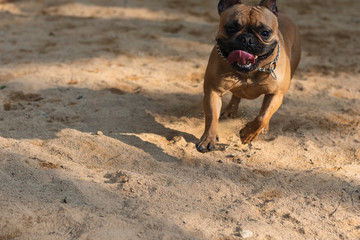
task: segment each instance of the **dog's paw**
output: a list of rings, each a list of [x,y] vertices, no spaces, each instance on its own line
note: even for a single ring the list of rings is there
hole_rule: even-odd
[[[220,118],[224,119],[225,118],[236,118],[238,108],[238,104],[229,104],[229,105],[225,107],[225,110],[224,108],[220,115]]]
[[[196,147],[197,151],[204,153],[210,151],[215,150],[216,141],[217,143],[219,140],[218,136],[212,137],[206,134],[204,134],[201,138],[200,142],[196,144]]]
[[[254,120],[254,121],[247,123],[245,127],[244,128],[240,130],[240,137],[243,144],[248,144],[252,142],[252,141],[256,139],[263,129],[258,121]]]
[[[232,118],[236,118],[237,113],[237,109],[234,110],[230,109],[225,109],[221,112],[220,117],[221,119]]]

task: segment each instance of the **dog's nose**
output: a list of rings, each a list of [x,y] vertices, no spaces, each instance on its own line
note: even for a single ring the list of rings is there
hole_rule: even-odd
[[[247,35],[240,35],[239,38],[238,38],[241,43],[245,45],[243,46],[253,46],[255,42],[254,37],[250,35],[246,34]]]
[[[243,39],[243,43],[247,45],[252,45],[253,43],[253,39],[249,37],[244,37]]]

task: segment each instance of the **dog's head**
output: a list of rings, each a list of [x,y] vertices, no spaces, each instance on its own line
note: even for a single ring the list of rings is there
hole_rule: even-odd
[[[276,0],[262,0],[259,5],[253,6],[242,4],[240,0],[220,0],[218,7],[218,11],[220,15],[220,19],[219,30],[216,39],[219,48],[223,56],[225,57],[235,70],[246,73],[253,71],[258,69],[260,63],[271,56],[275,49],[279,41],[278,34],[278,25]]]

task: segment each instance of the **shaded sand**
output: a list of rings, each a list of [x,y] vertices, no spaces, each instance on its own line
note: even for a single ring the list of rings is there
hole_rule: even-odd
[[[220,150],[205,154],[198,153],[193,146],[203,132],[202,85],[204,72],[217,29],[217,1],[175,0],[146,1],[108,0],[22,0],[4,1],[0,3],[0,103],[4,104],[0,111],[0,239],[240,239],[243,231],[251,231],[254,239],[360,239],[360,233],[360,50],[359,46],[360,24],[360,2],[356,0],[307,0],[279,1],[279,8],[285,10],[300,26],[303,45],[303,58],[283,104],[270,123],[270,131],[248,147],[239,143],[238,130],[259,111],[261,99],[242,102],[237,118],[220,121]]]

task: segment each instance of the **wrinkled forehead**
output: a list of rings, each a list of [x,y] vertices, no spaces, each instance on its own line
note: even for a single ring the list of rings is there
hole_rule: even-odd
[[[220,23],[224,25],[234,22],[238,22],[241,26],[246,26],[251,25],[249,26],[257,27],[265,25],[271,27],[277,23],[277,21],[273,21],[277,18],[270,10],[265,7],[257,6],[249,6],[242,4],[238,4],[226,10],[221,16]]]

